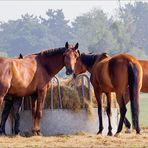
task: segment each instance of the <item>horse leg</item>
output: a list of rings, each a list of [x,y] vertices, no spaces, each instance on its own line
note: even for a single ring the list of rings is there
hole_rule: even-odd
[[[36,131],[38,135],[42,135],[40,131],[40,119],[41,121],[43,111],[44,103],[47,91],[47,88],[42,89],[44,90],[39,90],[38,93],[37,105],[36,116]]]
[[[102,115],[102,102],[101,97],[102,93],[98,91],[99,90],[94,88],[95,95],[97,102],[98,106],[98,110],[99,124],[99,132],[98,130],[97,134],[102,134],[103,128]]]
[[[131,125],[127,118],[125,116],[124,122],[124,126],[125,124],[126,129],[125,133],[131,133],[131,129],[130,131]],[[124,98],[126,99],[126,103],[124,104],[127,104],[130,99],[129,90],[129,88],[126,89],[128,90],[126,90]]]
[[[112,132],[111,119],[111,93],[106,93],[107,99],[107,108],[106,112],[107,110],[108,122],[109,126],[108,127],[108,135],[111,136],[112,136]]]
[[[37,135],[35,127],[36,127],[36,115],[37,103],[37,99],[33,98],[32,99],[32,131],[33,135]]]
[[[20,133],[19,127],[20,125],[20,114],[19,114],[21,109],[22,101],[22,97],[16,97],[14,101],[13,99],[13,114],[15,122],[14,127],[14,132],[16,135]]]
[[[131,129],[130,131],[131,125],[128,119],[125,117],[124,122],[124,123],[126,127],[126,129],[125,133],[131,133]]]
[[[12,100],[5,98],[5,102],[1,117],[0,130],[0,135],[4,135],[2,134],[6,135],[5,131],[5,127],[6,121],[8,118],[11,108],[12,108],[12,104],[13,104]]]
[[[120,96],[120,98],[117,94],[117,101],[119,105],[120,111],[120,118],[118,128],[116,133],[115,136],[118,136],[122,129],[124,120],[125,118],[126,110],[127,112],[126,106],[124,101],[123,96]]]

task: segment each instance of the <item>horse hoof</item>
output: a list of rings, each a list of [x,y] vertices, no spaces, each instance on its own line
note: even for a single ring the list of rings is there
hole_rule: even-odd
[[[136,132],[137,135],[141,135],[141,133],[140,132]]]
[[[38,136],[37,131],[32,131],[32,136],[37,136],[37,134]]]
[[[121,133],[117,133],[113,136],[118,137],[122,134]]]
[[[19,131],[15,131],[15,135],[20,135],[22,133]]]
[[[38,137],[39,136],[43,136],[44,135],[40,132],[37,132]]]
[[[106,135],[111,136],[113,135],[112,132],[107,132],[109,133]]]
[[[102,134],[102,131],[98,131],[97,134],[98,135]]]
[[[131,134],[131,129],[128,129],[128,127],[125,131],[125,133],[129,134],[130,132]]]
[[[136,129],[136,134],[141,135],[141,130],[140,129]]]

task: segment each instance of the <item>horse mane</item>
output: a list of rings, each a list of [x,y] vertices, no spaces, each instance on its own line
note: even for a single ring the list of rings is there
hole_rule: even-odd
[[[84,65],[89,66],[87,67],[93,66],[97,59],[101,60],[100,61],[109,56],[109,55],[106,54],[108,53],[96,54],[91,54],[93,53],[89,54],[82,53],[80,57],[81,60]]]
[[[83,64],[89,67],[92,66],[95,62],[98,56],[97,54],[88,54],[82,53],[80,57],[81,60]]]
[[[60,47],[62,48],[57,48],[45,50],[38,53],[37,55],[45,56],[46,57],[55,55],[62,54],[65,52],[66,48],[64,47]]]

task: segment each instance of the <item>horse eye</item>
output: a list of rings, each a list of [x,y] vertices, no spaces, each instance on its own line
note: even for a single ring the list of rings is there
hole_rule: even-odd
[[[77,54],[74,54],[75,58],[77,58]]]

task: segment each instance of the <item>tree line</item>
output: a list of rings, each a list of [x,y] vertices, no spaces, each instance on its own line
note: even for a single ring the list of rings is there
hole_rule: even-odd
[[[64,46],[65,42],[68,41],[72,43],[79,42],[81,52],[95,52],[99,53],[106,52],[111,55],[115,55],[121,53],[128,53],[140,58],[144,59],[148,58],[148,3],[144,2],[136,2],[133,4],[128,3],[124,6],[116,11],[116,16],[108,17],[108,15],[99,9],[94,9],[88,12],[76,17],[74,21],[70,23],[69,20],[66,20],[62,9],[53,10],[49,9],[46,13],[46,18],[36,16],[28,14],[22,15],[20,19],[14,20],[10,20],[7,22],[0,22],[0,56],[18,56],[19,52],[25,55],[30,53],[39,52],[40,50]]]

